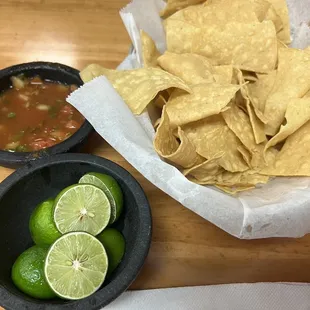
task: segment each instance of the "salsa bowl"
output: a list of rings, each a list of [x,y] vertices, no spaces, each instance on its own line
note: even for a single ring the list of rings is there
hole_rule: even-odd
[[[0,303],[6,310],[13,309],[25,310],[62,309],[89,310],[100,309],[112,301],[125,291],[136,277],[143,265],[149,250],[151,239],[152,223],[150,207],[143,190],[136,180],[125,170],[111,161],[93,155],[83,154],[61,154],[30,162],[15,172],[0,184],[0,232],[1,236],[0,243],[1,254],[0,275]],[[120,264],[99,290],[89,297],[76,301],[66,301],[61,299],[49,300],[39,300],[29,297],[17,289],[11,279],[11,269],[14,262],[19,255],[33,244],[28,225],[30,216],[37,204],[50,197],[55,197],[59,191],[68,186],[78,182],[79,178],[89,172],[96,172],[108,174],[117,180],[124,195],[124,209],[118,221],[112,226],[121,232],[126,242],[125,254]]]
[[[0,93],[12,88],[12,83],[11,78],[22,74],[28,79],[38,76],[43,80],[69,85],[73,84],[80,87],[83,83],[79,75],[79,71],[75,69],[62,64],[46,62],[32,62],[17,65],[0,70]],[[73,152],[79,151],[92,131],[92,127],[86,119],[77,131],[68,138],[57,144],[40,150],[20,152],[20,151],[11,152],[6,150],[0,150],[0,165],[11,168],[16,168],[25,164],[30,161],[40,158],[62,153]]]

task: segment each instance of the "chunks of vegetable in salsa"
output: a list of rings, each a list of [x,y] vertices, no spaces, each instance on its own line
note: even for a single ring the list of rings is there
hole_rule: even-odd
[[[51,81],[43,80],[38,76],[31,78],[27,78],[22,75],[14,77],[11,77],[12,87],[4,92],[0,93],[0,149],[15,152],[27,152],[36,151],[50,147],[63,141],[76,132],[81,126],[85,119],[73,106],[66,102],[66,97],[78,87],[74,85],[66,85]]]

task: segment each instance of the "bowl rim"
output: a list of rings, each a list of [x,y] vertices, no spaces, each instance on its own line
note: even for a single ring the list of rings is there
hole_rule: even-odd
[[[3,150],[0,150],[0,162],[7,166],[17,166],[22,165],[30,161],[61,153],[65,153],[79,144],[82,143],[93,130],[93,128],[89,122],[86,119],[82,125],[71,137],[51,147],[37,151],[29,152],[11,152]],[[60,63],[52,62],[37,61],[33,62],[30,62],[18,64],[4,68],[0,70],[0,80],[7,77],[24,72],[36,70],[56,71],[76,77],[79,81],[78,86],[82,86],[83,82],[79,75],[80,71],[72,67]],[[6,90],[4,89],[0,89],[0,93]]]
[[[107,159],[91,154],[70,153],[66,154],[60,154],[30,162],[21,168],[15,171],[2,182],[0,188],[0,202],[4,195],[17,183],[23,178],[28,176],[37,171],[56,164],[62,164],[67,162],[91,164],[112,171],[121,179],[134,195],[136,202],[139,207],[139,216],[138,239],[133,246],[132,253],[137,253],[137,255],[132,255],[128,258],[128,262],[122,273],[118,274],[111,282],[87,298],[75,301],[67,301],[63,304],[52,303],[47,300],[45,304],[34,299],[21,297],[9,292],[0,282],[0,303],[6,309],[26,309],[40,310],[47,309],[57,310],[64,309],[100,309],[110,303],[122,294],[132,283],[135,280],[143,266],[149,251],[151,243],[152,231],[152,218],[151,209],[146,195],[143,189],[136,179],[126,170],[117,164]],[[92,307],[90,300],[93,296],[98,300],[105,297],[102,301]],[[123,274],[126,270],[126,275]]]

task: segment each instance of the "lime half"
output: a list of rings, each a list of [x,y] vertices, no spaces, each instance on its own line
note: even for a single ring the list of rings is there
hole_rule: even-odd
[[[105,193],[99,188],[90,184],[77,184],[66,188],[56,197],[54,207],[54,221],[58,230],[63,234],[68,232],[77,231],[82,231],[87,232],[95,236],[101,232],[108,224],[110,220],[111,212],[110,203]]]
[[[108,260],[106,252],[100,241],[88,233],[82,232],[72,232],[64,235],[54,242],[47,254],[44,267],[44,272],[46,280],[53,291],[62,298],[72,300],[82,299],[89,296],[98,290],[103,283],[105,279],[108,267]]]
[[[104,191],[108,198],[110,202],[111,208],[111,215],[110,224],[116,221],[119,217],[122,211],[123,207],[123,194],[121,189],[119,185],[116,180],[112,177],[108,175],[94,172],[92,172],[83,176],[79,181],[79,183],[92,184],[100,188]]]

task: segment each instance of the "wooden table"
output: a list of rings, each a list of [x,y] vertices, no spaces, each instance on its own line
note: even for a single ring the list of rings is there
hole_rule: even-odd
[[[142,185],[152,206],[154,229],[152,246],[146,263],[141,273],[131,288],[136,289],[156,288],[242,282],[273,281],[310,281],[310,235],[300,239],[274,239],[247,241],[234,238],[180,205],[147,181],[116,152],[98,136],[93,135],[86,151],[105,157],[116,162],[132,173]],[[119,9],[126,4],[128,0],[8,0],[0,2],[0,68],[19,63],[38,60],[57,61],[81,69],[89,63],[97,63],[110,68],[115,68],[127,54],[130,42],[118,13]],[[11,170],[0,168],[0,182],[10,174]]]

